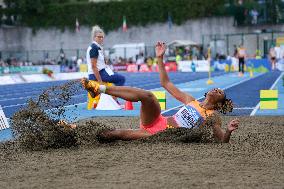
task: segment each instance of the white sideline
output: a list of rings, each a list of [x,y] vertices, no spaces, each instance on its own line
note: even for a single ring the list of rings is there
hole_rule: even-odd
[[[283,71],[280,75],[270,88],[269,90],[274,89],[272,88],[276,88],[275,87],[278,82],[282,77],[284,74],[284,73]],[[259,108],[260,106],[260,101],[255,107],[251,113],[250,116],[254,116]]]

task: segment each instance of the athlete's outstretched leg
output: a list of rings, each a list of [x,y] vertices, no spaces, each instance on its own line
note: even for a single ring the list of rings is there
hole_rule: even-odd
[[[141,108],[140,115],[141,123],[144,125],[148,125],[150,124],[157,119],[161,112],[160,106],[157,99],[156,98],[152,92],[137,88],[121,86],[107,86],[101,85],[97,82],[93,81],[90,81],[85,78],[84,77],[81,81],[81,82],[84,88],[90,92],[94,96],[99,94],[100,93],[104,93],[117,97],[121,98],[128,101],[135,102],[141,101]]]
[[[106,87],[108,86],[99,85],[99,83],[93,81],[89,81],[85,78],[81,80],[83,87],[89,91],[94,93],[94,95],[98,94],[101,92],[117,97],[121,98],[128,101],[135,102],[141,101],[140,117],[142,125],[148,125],[154,122],[159,116],[161,112],[160,106],[157,99],[156,98],[153,94],[153,93],[145,90],[131,87],[118,86],[114,86]],[[139,132],[136,131],[132,133],[131,134],[138,134],[140,137]],[[142,133],[141,136],[144,136],[145,133]],[[125,133],[129,134],[127,130]],[[133,137],[136,139],[138,138]]]
[[[131,129],[117,129],[115,130],[110,130],[104,131],[101,133],[100,133],[99,137],[105,140],[112,140],[110,141],[117,140],[135,140],[148,137],[152,135],[146,131],[139,129],[135,130]]]
[[[140,117],[142,125],[148,125],[150,124],[157,119],[161,112],[160,106],[156,98],[153,94],[152,92],[136,88],[129,87],[111,86],[112,87],[107,87],[106,91],[106,95],[107,94],[122,98],[128,101],[135,102],[141,101]]]

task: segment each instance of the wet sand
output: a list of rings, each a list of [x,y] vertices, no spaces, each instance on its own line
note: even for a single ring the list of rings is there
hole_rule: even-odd
[[[79,134],[81,138],[85,138],[79,146],[68,148],[52,149],[36,151],[24,150],[15,143],[8,143],[0,144],[0,188],[102,188],[230,188],[284,188],[284,116],[280,117],[240,117],[241,123],[239,128],[232,136],[233,144],[207,143],[189,143],[171,140],[167,137],[151,138],[151,140],[142,140],[129,142],[121,141],[110,143],[100,143],[94,138],[95,129],[87,126],[85,120],[79,123],[80,130]],[[139,118],[95,118],[96,121],[115,128],[138,128]],[[232,117],[222,117],[223,124],[227,124]]]

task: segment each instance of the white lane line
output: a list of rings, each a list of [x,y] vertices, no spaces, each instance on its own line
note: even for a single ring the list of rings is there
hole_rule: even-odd
[[[12,105],[2,106],[3,109],[8,108],[20,106],[28,104],[26,103],[21,103],[23,104],[18,104]]]
[[[282,77],[284,74],[284,73],[283,71],[280,75],[270,88],[270,90],[274,88],[275,88],[275,87],[278,82]],[[254,116],[259,108],[260,106],[260,101],[255,107],[251,113],[250,116]]]
[[[20,94],[22,95],[25,94],[35,93],[35,91],[27,91],[27,92],[13,93],[9,92],[9,93],[2,95],[4,94],[0,95],[1,99],[3,97],[10,96],[14,96]],[[36,90],[36,92],[37,92],[37,91]]]
[[[2,101],[17,100],[24,99],[35,97],[33,96],[27,96],[23,97],[20,97],[12,98],[0,99],[0,103]]]
[[[255,108],[253,107],[242,107],[238,108],[234,108],[234,110],[251,110]]]
[[[243,83],[252,79],[254,79],[261,76],[265,74],[266,73],[262,73],[257,76],[252,78],[248,78],[244,80],[242,80],[236,83],[234,83],[223,88],[221,89],[224,90],[225,90],[235,86]],[[172,110],[179,108],[183,106],[183,104],[180,105],[164,111],[161,113],[163,114]],[[203,98],[203,96],[200,97],[195,100],[199,100]]]
[[[12,105],[2,106],[3,110],[5,108],[15,107],[25,105],[28,103],[23,103],[21,104],[16,104]],[[79,95],[75,95],[70,98],[72,99],[73,98],[77,98],[81,96],[85,96],[87,94],[81,94]],[[58,98],[51,98],[53,99],[49,99],[52,100],[61,100]],[[80,102],[79,104],[81,104]]]

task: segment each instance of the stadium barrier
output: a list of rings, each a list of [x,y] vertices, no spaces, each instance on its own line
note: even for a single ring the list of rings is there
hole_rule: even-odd
[[[139,71],[138,69],[138,65],[134,64],[126,64],[125,67],[121,65],[116,66],[116,65],[113,66],[115,71],[122,70],[122,69],[128,72],[158,72],[159,70],[157,65],[148,66],[147,64],[141,64],[140,67]],[[167,62],[166,61],[165,66],[166,71],[170,72],[174,72],[178,71],[176,62]]]
[[[17,73],[26,74],[38,74],[43,73],[44,68],[45,69],[52,70],[54,74],[55,73],[60,73],[61,70],[59,65],[42,65],[40,66],[16,66],[4,67],[0,67],[0,75],[7,74],[19,74]]]
[[[191,60],[187,61],[179,61],[178,64],[178,70],[182,72],[209,72],[210,66],[209,67],[209,62],[206,60]]]
[[[260,73],[271,71],[271,65],[268,59],[246,59],[245,66],[245,71],[259,72]],[[211,71],[218,71],[223,70],[221,71],[231,72],[238,71],[238,59],[234,58],[227,60],[217,60],[219,61],[212,60],[210,64],[211,64]]]
[[[127,71],[128,65],[126,64],[115,64],[114,63],[113,68],[115,72],[122,71]]]
[[[138,72],[138,66],[134,64],[131,64],[127,65],[127,70],[125,71],[130,72]]]

